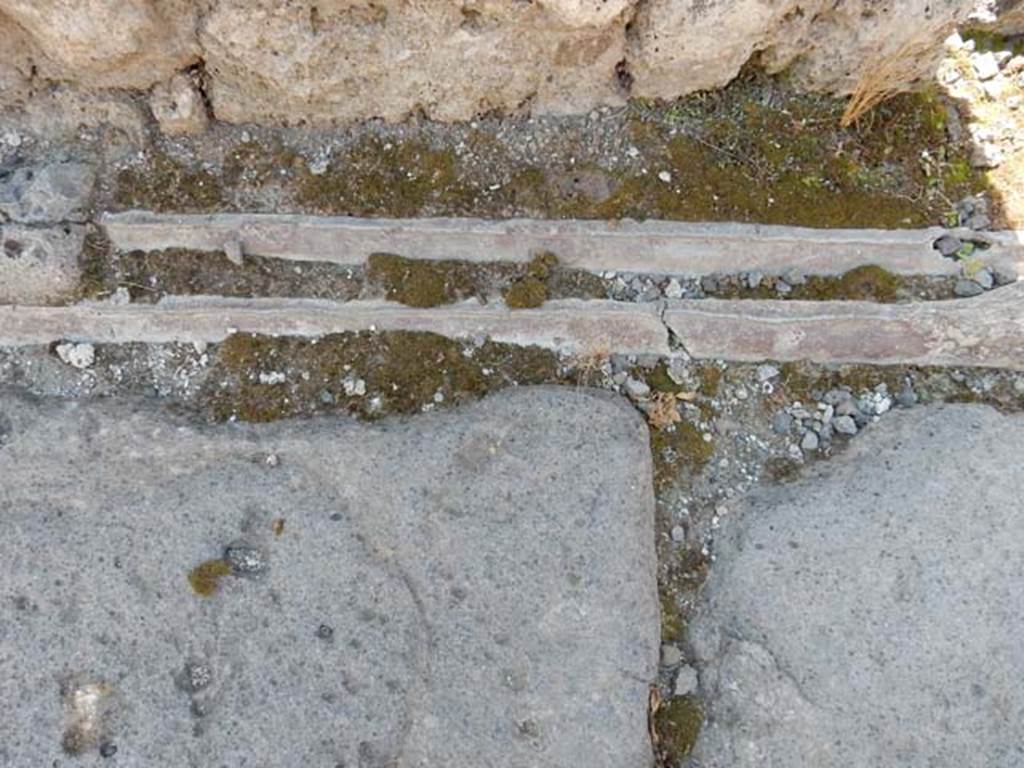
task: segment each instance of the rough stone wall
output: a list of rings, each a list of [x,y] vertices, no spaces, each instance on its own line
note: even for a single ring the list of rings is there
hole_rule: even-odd
[[[120,89],[148,91],[156,86],[161,108],[178,122],[174,92],[195,103],[173,76],[190,68],[218,120],[279,124],[341,122],[377,117],[396,121],[418,112],[440,120],[466,119],[491,110],[563,113],[622,103],[630,96],[669,98],[726,84],[750,60],[774,72],[789,71],[800,87],[848,94],[884,60],[886,84],[906,88],[933,69],[943,37],[977,10],[978,0],[489,0],[308,0],[284,3],[279,0],[0,0],[0,101],[24,104],[54,84],[85,91]]]
[[[750,59],[774,73],[790,70],[795,81],[806,89],[844,94],[852,92],[865,74],[872,72],[878,62],[896,58],[900,63],[888,77],[898,89],[910,87],[914,81],[935,71],[940,53],[939,43],[974,11],[975,2],[959,0],[866,0],[862,1],[806,0],[799,2],[774,2],[770,0],[745,0],[741,2],[709,2],[705,0],[652,0],[642,3],[633,27],[631,57],[637,64],[637,89],[640,94],[668,98],[689,91],[721,87]]]

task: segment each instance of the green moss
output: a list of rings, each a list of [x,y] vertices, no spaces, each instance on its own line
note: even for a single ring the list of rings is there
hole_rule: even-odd
[[[79,294],[81,298],[94,299],[101,298],[109,294],[116,286],[111,287],[112,282],[109,268],[111,248],[109,240],[100,229],[91,229],[85,236],[79,258]]]
[[[965,40],[973,40],[978,51],[998,51],[1009,50],[1015,55],[1024,54],[1024,37],[1018,35],[1009,37],[989,28],[970,28],[961,32]]]
[[[705,365],[700,372],[700,393],[706,397],[711,398],[715,397],[718,393],[721,383],[723,375],[723,371],[719,368],[713,365]]]
[[[668,393],[677,393],[682,389],[668,374],[668,364],[663,360],[658,362],[655,367],[646,372],[643,378],[651,389],[655,392]]]
[[[223,179],[225,184],[236,187],[260,188],[272,184],[279,184],[297,175],[301,175],[307,172],[307,164],[304,158],[296,151],[284,145],[280,139],[274,139],[270,144],[263,144],[257,141],[241,142],[226,152],[223,164]]]
[[[547,287],[544,281],[529,274],[514,283],[504,292],[504,299],[507,306],[511,309],[535,308],[541,306],[547,299]]]
[[[220,252],[168,249],[157,251],[135,251],[114,254],[100,243],[95,248],[83,251],[83,259],[88,252],[88,265],[83,282],[95,296],[108,295],[120,287],[126,288],[135,302],[153,302],[166,295],[215,295],[248,297],[271,296],[296,296],[344,301],[354,299],[358,295],[362,280],[359,271],[346,266],[325,262],[305,262],[300,266],[283,259],[247,255],[242,265],[233,264]]]
[[[549,251],[541,251],[529,262],[523,275],[503,291],[504,302],[511,309],[535,308],[541,306],[549,297],[549,284],[555,280],[556,274],[560,276],[559,282],[566,284],[565,271],[559,269],[559,263],[557,255]]]
[[[674,643],[683,639],[685,627],[681,612],[676,604],[674,593],[666,589],[660,591],[661,637],[663,643]]]
[[[551,276],[553,272],[559,265],[559,260],[556,254],[550,251],[543,250],[537,253],[531,260],[527,268],[527,274],[540,280],[548,280]]]
[[[235,418],[258,423],[325,412],[346,411],[369,420],[393,413],[416,413],[427,407],[447,406],[474,399],[511,384],[557,383],[562,380],[557,355],[546,350],[487,342],[480,345],[468,345],[430,333],[406,332],[332,334],[317,340],[290,337],[274,338],[235,333],[219,346],[213,358],[214,370],[199,398],[200,406],[216,420]],[[259,372],[283,372],[288,377],[284,383],[273,385],[259,384]],[[356,394],[351,383],[361,379],[366,393]]]
[[[206,561],[192,569],[188,574],[188,580],[194,592],[198,595],[204,597],[209,597],[216,593],[221,579],[231,573],[230,565],[224,559],[214,559]]]
[[[298,179],[295,198],[305,208],[316,212],[365,216],[412,217],[423,215],[432,206],[452,216],[466,212],[477,191],[475,187],[462,178],[455,153],[450,149],[435,149],[425,143],[416,141],[392,143],[375,138],[368,138],[350,149],[341,157],[333,161],[325,173],[316,175],[305,171]]]
[[[783,457],[774,457],[767,460],[765,467],[768,478],[772,481],[778,483],[785,483],[793,481],[798,477],[800,468],[799,463],[791,459]]]
[[[714,450],[713,442],[706,441],[698,427],[684,420],[668,428],[651,430],[651,447],[654,460],[654,484],[656,490],[663,490],[681,478],[698,474],[713,456]]]
[[[221,184],[217,176],[205,169],[195,169],[173,159],[158,149],[149,153],[143,166],[120,170],[115,179],[114,202],[119,208],[138,208],[170,212],[210,212],[223,208],[225,204]]]
[[[885,303],[895,301],[903,284],[902,278],[876,265],[866,265],[850,270],[837,278],[816,276],[808,278],[805,284],[794,288],[792,298],[816,300],[861,300]]]
[[[944,171],[943,180],[945,187],[961,187],[971,185],[975,177],[976,173],[966,158],[957,158],[950,162]]]
[[[751,99],[750,91],[764,86],[763,76],[747,74],[720,91],[685,98],[662,110],[637,107],[630,131],[648,166],[670,170],[672,183],[663,183],[647,175],[626,178],[602,212],[608,216],[653,216],[676,219],[761,221],[823,227],[883,226],[892,227],[922,226],[940,221],[949,199],[958,199],[986,186],[981,174],[963,172],[970,147],[952,144],[946,135],[947,101],[931,93],[900,96],[874,110],[869,121],[848,130],[838,128],[842,101],[777,90],[772,100]],[[666,134],[665,121],[675,115],[684,126],[674,137]]]
[[[903,366],[888,367],[864,365],[841,365],[828,368],[792,362],[780,365],[780,383],[790,399],[806,402],[817,399],[826,392],[833,389],[846,388],[856,395],[862,392],[872,390],[879,385],[884,383],[892,394],[898,393],[910,369]]]
[[[414,307],[431,307],[455,302],[473,290],[472,281],[466,273],[467,264],[450,261],[431,261],[411,259],[392,254],[377,253],[370,255],[367,264],[367,277],[370,282],[383,288],[386,299]]]
[[[658,739],[658,752],[665,765],[676,765],[690,754],[697,740],[704,720],[703,711],[698,699],[692,695],[671,699],[661,704],[654,716],[654,729]]]

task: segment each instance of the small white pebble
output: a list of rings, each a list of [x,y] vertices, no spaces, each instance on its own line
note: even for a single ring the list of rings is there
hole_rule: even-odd
[[[85,343],[80,344],[70,343],[61,343],[55,349],[60,360],[66,364],[81,370],[91,367],[95,360],[95,350],[93,345]]]
[[[269,385],[275,385],[283,383],[286,381],[286,375],[282,372],[278,372],[273,372],[265,373],[263,372],[259,373],[258,378],[260,384]]]

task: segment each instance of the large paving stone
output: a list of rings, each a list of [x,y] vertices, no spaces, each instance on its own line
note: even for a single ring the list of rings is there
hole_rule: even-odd
[[[1024,449],[1024,419],[977,405],[927,407],[888,416],[856,439],[845,454],[819,466],[798,483],[765,490],[753,500],[722,541],[691,632],[711,715],[696,746],[697,763],[707,768],[904,766],[1010,768],[1024,764],[1024,507],[1021,503],[1020,467]]]
[[[39,166],[22,166],[8,170],[0,170],[0,213],[18,223],[50,223],[70,221],[82,223],[87,221],[89,201],[95,179],[95,170],[87,164],[72,162],[57,162]]]
[[[59,303],[70,299],[79,287],[80,279],[79,259],[85,236],[85,228],[78,225],[67,225],[59,227],[39,227],[7,223],[0,225],[0,304],[38,304]]]
[[[646,724],[648,683],[656,675],[658,632],[650,461],[645,426],[622,402],[586,392],[542,388],[507,392],[457,411],[371,426],[336,419],[263,425],[194,426],[140,402],[33,402],[0,393],[0,696],[7,707],[0,724],[0,764],[14,768],[57,765],[198,766],[648,766],[651,756]],[[234,550],[226,566],[225,546],[254,546],[255,551]]]

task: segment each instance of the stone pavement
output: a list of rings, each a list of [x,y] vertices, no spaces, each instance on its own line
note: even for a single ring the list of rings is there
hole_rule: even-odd
[[[504,392],[458,411],[372,425],[332,419],[259,425],[193,425],[141,401],[45,402],[0,393],[0,568],[0,692],[7,710],[0,722],[0,764],[13,768],[59,765],[274,766],[647,766],[651,760],[647,726],[648,684],[657,676],[658,628],[650,457],[645,426],[626,405],[600,394],[542,388]]]
[[[1003,415],[985,406],[947,404],[892,414],[860,435],[844,454],[818,466],[797,483],[765,489],[753,498],[740,518],[731,519],[716,549],[717,557],[690,631],[710,712],[695,751],[696,764],[708,768],[927,766],[1010,768],[1024,764],[1024,507],[1021,503],[1021,458],[1024,454],[1024,417]]]

